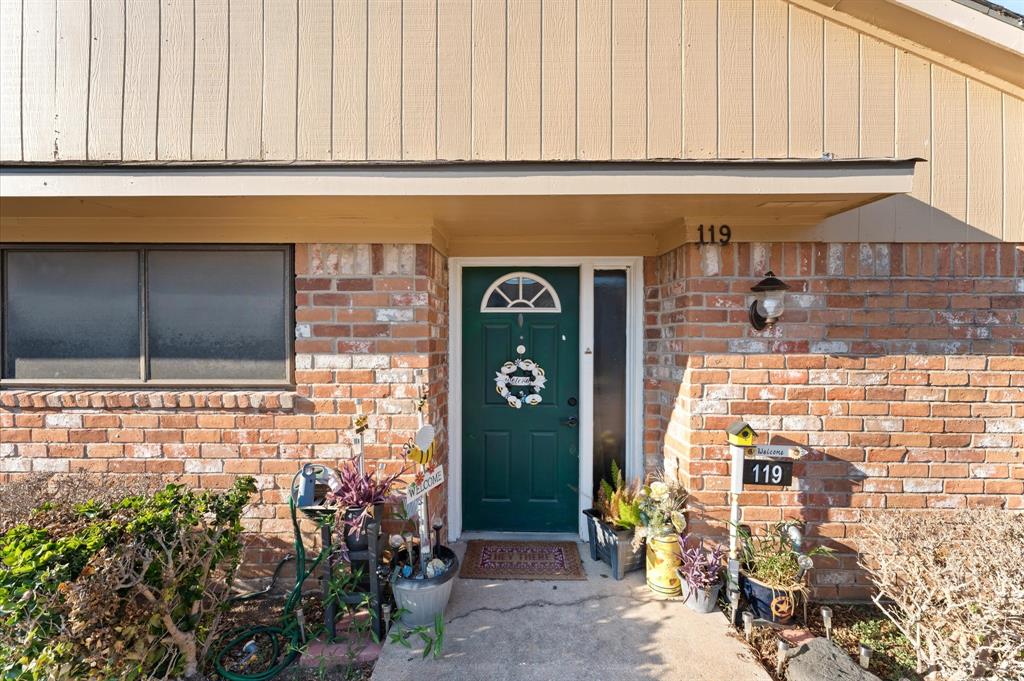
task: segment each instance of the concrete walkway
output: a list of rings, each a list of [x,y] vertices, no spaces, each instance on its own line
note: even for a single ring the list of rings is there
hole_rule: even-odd
[[[633,573],[620,583],[612,579],[606,564],[591,562],[586,545],[578,544],[589,580],[569,582],[457,580],[446,614],[446,643],[442,659],[421,660],[422,648],[410,650],[393,644],[385,645],[372,676],[372,681],[565,681],[590,680],[771,681],[741,642],[729,635],[726,619],[719,613],[698,616],[681,602],[656,599],[644,584],[642,572]],[[453,547],[462,556],[465,544]]]

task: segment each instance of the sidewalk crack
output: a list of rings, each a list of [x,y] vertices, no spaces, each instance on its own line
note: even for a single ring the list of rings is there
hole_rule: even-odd
[[[488,612],[503,614],[514,612],[534,607],[576,607],[591,602],[599,602],[607,599],[629,597],[622,594],[607,594],[603,595],[590,596],[571,601],[557,602],[539,599],[528,602],[508,608],[501,608],[484,606],[467,611],[448,620],[448,625],[477,613]]]

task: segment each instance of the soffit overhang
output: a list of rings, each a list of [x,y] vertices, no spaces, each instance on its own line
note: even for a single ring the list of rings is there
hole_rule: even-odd
[[[800,6],[826,13],[829,18],[842,21],[844,16],[850,18],[847,24],[886,40],[891,36],[907,40],[912,44],[896,46],[913,50],[914,44],[954,60],[946,66],[956,69],[956,63],[965,64],[1011,85],[1017,97],[1024,86],[1024,28],[970,6],[969,1],[937,0],[791,0]]]
[[[810,227],[829,217],[912,189],[915,159],[779,160],[637,162],[464,163],[399,165],[234,167],[157,166],[108,168],[7,166],[0,169],[0,241],[145,241],[300,242],[304,241],[429,242],[454,255],[479,251],[484,242],[497,253],[527,243],[563,252],[600,241],[602,252],[627,250],[632,254],[653,255],[694,235],[687,229],[705,223],[764,230]]]

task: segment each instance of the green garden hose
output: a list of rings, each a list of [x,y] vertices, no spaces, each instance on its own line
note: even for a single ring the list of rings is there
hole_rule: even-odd
[[[303,632],[304,624],[295,612],[302,595],[303,584],[326,557],[328,552],[324,549],[306,570],[306,553],[299,526],[293,493],[289,499],[290,512],[295,538],[295,570],[296,580],[286,600],[279,625],[263,625],[235,630],[226,636],[227,640],[213,656],[214,667],[218,675],[227,681],[270,681],[295,661],[304,642]],[[226,656],[261,636],[269,636],[271,641],[271,660],[275,660],[273,665],[261,671],[249,673],[226,669],[224,665]],[[288,646],[282,651],[280,642],[283,638]],[[310,632],[314,636],[320,632]]]

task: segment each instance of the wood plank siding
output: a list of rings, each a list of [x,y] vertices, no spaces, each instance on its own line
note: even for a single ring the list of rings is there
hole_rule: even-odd
[[[909,43],[804,0],[233,0],[0,0],[0,162],[63,163],[297,162],[714,159],[923,156],[913,193],[835,218],[860,236],[899,238],[907,219],[936,237],[964,239],[1020,238],[1024,231],[1021,124],[1024,107],[1018,87]]]

